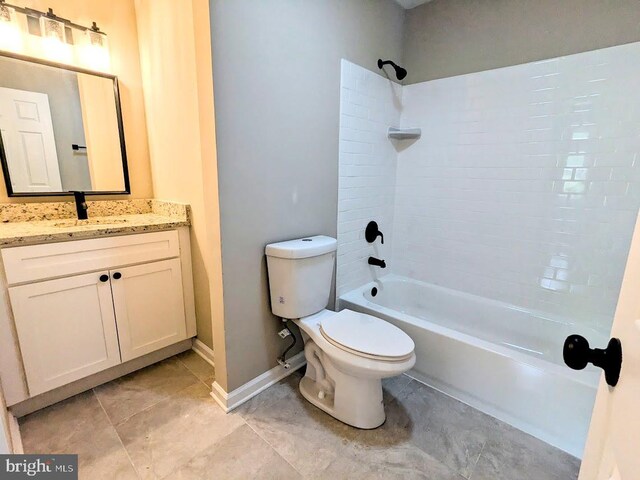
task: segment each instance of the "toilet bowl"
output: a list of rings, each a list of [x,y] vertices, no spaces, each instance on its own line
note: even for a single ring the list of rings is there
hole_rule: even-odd
[[[363,429],[371,429],[380,426],[385,421],[381,380],[404,373],[415,365],[414,342],[402,330],[379,318],[348,310],[337,312],[327,310],[335,261],[336,239],[324,236],[315,236],[266,245],[266,251],[272,312],[278,317],[293,321],[300,327],[305,343],[306,373],[300,383],[300,390],[305,399],[342,422]]]
[[[299,387],[306,400],[343,422],[358,428],[371,429],[378,427],[385,421],[381,379],[402,374],[415,365],[414,341],[398,328],[378,318],[344,309],[340,313],[324,310],[313,315],[293,321],[300,327],[305,343],[305,355],[307,362],[307,369]],[[349,330],[368,326],[369,335],[348,336]],[[325,331],[337,326],[345,326],[343,331],[339,327],[330,334]],[[330,328],[324,329],[327,324]]]

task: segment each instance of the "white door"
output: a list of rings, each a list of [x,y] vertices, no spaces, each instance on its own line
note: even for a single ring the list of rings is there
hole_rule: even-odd
[[[12,444],[12,440],[10,431],[8,413],[3,395],[0,390],[0,455],[12,453],[13,448]],[[0,389],[2,386],[0,383]]]
[[[580,480],[633,480],[640,479],[640,222],[637,222],[631,246],[611,335],[621,340],[623,361],[619,381],[615,387],[609,387],[601,378],[580,473]]]
[[[111,271],[111,281],[122,360],[127,361],[183,340],[187,338],[180,259],[173,259],[123,268]]]
[[[20,193],[43,192],[62,192],[62,186],[52,120],[48,97],[46,94],[0,87],[0,131],[10,174],[13,191]]]
[[[125,189],[122,167],[122,156],[116,104],[114,100],[114,86],[111,80],[91,75],[79,73],[77,76],[81,102],[82,114],[92,189],[98,191],[121,191]]]
[[[117,334],[110,286],[106,272],[99,272],[8,288],[30,395],[36,395],[95,373],[120,363]]]

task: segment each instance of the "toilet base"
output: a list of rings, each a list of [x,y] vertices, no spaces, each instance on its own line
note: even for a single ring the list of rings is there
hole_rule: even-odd
[[[326,356],[313,345],[308,343],[305,352],[308,361],[306,374],[300,382],[299,388],[304,398],[314,405],[335,418],[349,425],[362,429],[374,429],[383,424],[386,418],[384,410],[381,379],[377,378],[359,378],[345,373],[337,369]],[[323,359],[318,363],[318,354]],[[323,372],[317,372],[320,368]]]
[[[348,425],[361,429],[375,429],[382,425],[386,419],[383,406],[380,404],[375,414],[370,419],[356,418],[352,418],[348,416],[342,415],[334,407],[334,401],[333,394],[326,394],[323,400],[318,397],[319,391],[316,383],[308,377],[303,377],[299,385],[300,391],[304,398],[312,404],[330,415]]]
[[[414,352],[405,359],[393,361],[364,357],[339,348],[325,338],[320,329],[322,319],[337,314],[326,309],[310,316],[294,320],[300,329],[305,342],[304,351],[307,362],[306,373],[299,386],[300,391],[307,401],[342,422],[360,429],[374,429],[383,424],[386,420],[383,402],[382,379],[401,375],[413,367],[416,359]]]

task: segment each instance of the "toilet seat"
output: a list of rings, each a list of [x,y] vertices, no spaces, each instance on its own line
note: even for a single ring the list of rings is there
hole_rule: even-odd
[[[336,347],[358,356],[383,361],[405,361],[413,355],[415,346],[413,340],[401,330],[390,323],[373,316],[349,310],[344,310],[324,319],[320,322],[320,332],[327,341]]]

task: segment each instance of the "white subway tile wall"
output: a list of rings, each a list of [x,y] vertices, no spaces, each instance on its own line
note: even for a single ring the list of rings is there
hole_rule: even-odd
[[[389,261],[393,273],[561,316],[609,332],[640,201],[640,71],[635,60],[640,56],[640,43],[636,43],[555,59],[406,86],[403,90],[402,125],[422,127],[422,139],[399,153],[395,198],[393,258]]]
[[[401,86],[377,74],[342,59],[340,109],[338,225],[337,292],[338,296],[389,272],[389,268],[383,270],[366,264],[368,257],[372,256],[389,261],[393,223],[395,179],[396,171],[397,153],[387,138],[388,126],[398,126],[400,122]],[[372,220],[376,221],[384,235],[385,244],[381,246],[379,238],[374,244],[366,243],[364,232],[367,223]]]
[[[571,56],[400,87],[384,77],[343,60],[341,84],[337,291],[339,295],[370,281],[382,273],[393,273],[564,317],[609,333],[640,200],[640,72],[634,60],[640,56],[640,42]],[[422,138],[414,142],[390,142],[386,137],[386,128],[398,125],[422,128]],[[364,239],[364,228],[370,219],[377,220],[385,234],[385,247],[369,245]],[[389,267],[383,272],[366,264],[368,255],[384,257]]]

